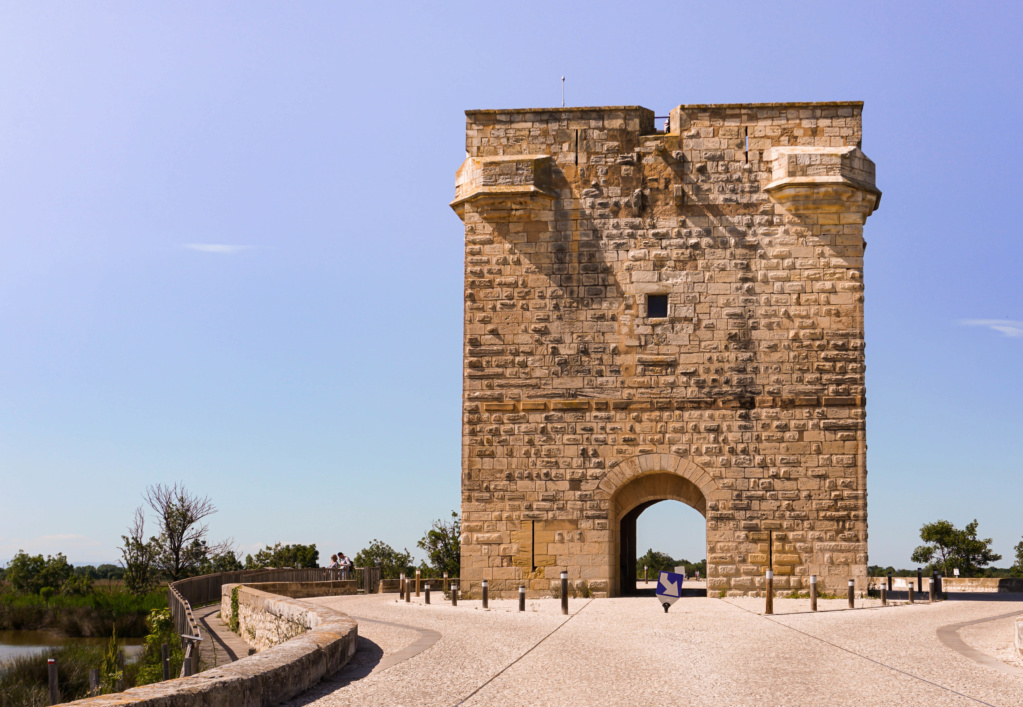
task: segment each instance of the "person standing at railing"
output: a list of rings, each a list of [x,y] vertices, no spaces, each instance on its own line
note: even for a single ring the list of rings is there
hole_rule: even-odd
[[[341,569],[342,579],[349,579],[353,563],[349,557],[345,556],[343,552],[339,552],[338,562],[339,562]]]
[[[331,555],[331,563],[328,567],[329,572],[328,576],[332,579],[338,578],[340,573],[340,564],[338,561],[338,555]]]

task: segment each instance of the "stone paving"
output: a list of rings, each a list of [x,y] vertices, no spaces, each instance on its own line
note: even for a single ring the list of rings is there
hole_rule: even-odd
[[[313,599],[360,619],[360,663],[348,677],[344,671],[288,705],[629,705],[648,700],[697,701],[728,705],[860,705],[906,703],[937,705],[1023,705],[1023,676],[995,670],[945,646],[937,639],[937,628],[1023,611],[1023,597],[1018,601],[957,601],[843,611],[845,600],[820,601],[822,613],[810,614],[808,599],[777,599],[775,616],[762,616],[762,598],[713,599],[684,597],[666,615],[652,597],[571,601],[569,617],[561,616],[557,600],[529,600],[525,613],[517,613],[515,601],[492,601],[490,611],[482,611],[479,601],[461,601],[455,609],[434,594],[434,605],[424,606],[420,597],[408,605],[389,595]],[[440,635],[430,646],[383,669],[387,658],[424,639],[424,630]],[[996,646],[999,640],[980,623],[971,625],[965,638],[973,646]]]
[[[200,624],[204,640],[201,645],[201,658],[205,669],[222,666],[249,655],[249,647],[242,638],[233,632],[219,617],[221,608],[218,603],[194,609],[194,615]]]

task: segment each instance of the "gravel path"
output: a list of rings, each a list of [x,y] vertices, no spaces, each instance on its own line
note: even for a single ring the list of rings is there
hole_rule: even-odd
[[[640,700],[663,700],[668,697],[738,705],[857,705],[920,701],[934,705],[1023,705],[1023,678],[990,669],[940,644],[935,633],[939,627],[1023,610],[1023,602],[950,602],[843,611],[844,600],[821,601],[822,613],[808,613],[808,600],[776,599],[774,617],[762,616],[763,600],[683,598],[666,615],[653,598],[572,600],[570,617],[561,616],[557,600],[530,601],[525,613],[517,613],[515,601],[491,601],[492,611],[481,611],[480,602],[460,601],[458,608],[436,601],[431,607],[395,601],[394,595],[315,599],[355,616],[437,631],[442,638],[415,657],[360,679],[325,683],[292,705],[631,705]],[[380,660],[418,639],[420,632],[362,621],[359,636],[378,648]],[[965,639],[988,635],[987,624],[974,624]]]

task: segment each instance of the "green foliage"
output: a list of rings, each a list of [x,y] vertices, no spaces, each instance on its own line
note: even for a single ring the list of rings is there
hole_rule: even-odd
[[[116,627],[112,633],[104,652],[100,668],[100,680],[104,693],[118,692],[124,678],[123,668],[118,659],[120,647],[116,637]]]
[[[231,615],[228,620],[228,626],[233,632],[238,633],[240,625],[239,612],[239,587],[237,586],[232,589],[231,596]]]
[[[124,577],[124,568],[111,564],[102,564],[97,567],[92,565],[83,565],[74,567],[74,575],[86,577],[91,580],[122,580]]]
[[[211,558],[226,551],[228,542],[212,547],[207,542],[208,526],[201,521],[218,510],[208,498],[190,493],[180,482],[170,486],[159,484],[148,487],[145,496],[146,501],[155,514],[159,535],[149,541],[153,551],[153,564],[171,581],[195,575]],[[142,540],[140,531],[138,541]]]
[[[224,572],[237,571],[245,568],[233,550],[229,549],[225,549],[213,553],[201,564],[198,570],[198,574],[212,574]]]
[[[145,637],[142,652],[138,661],[138,675],[134,684],[141,685],[162,681],[163,674],[162,657],[162,645],[167,644],[170,650],[170,669],[172,677],[179,674],[184,655],[181,645],[181,641],[175,629],[174,623],[169,608],[151,610],[146,619],[148,633]]]
[[[1010,568],[1011,576],[1016,577],[1023,577],[1023,540],[1015,546],[1015,564]]]
[[[356,556],[354,562],[357,567],[381,567],[381,579],[397,579],[401,573],[410,574],[412,557],[407,548],[402,552],[397,551],[389,545],[378,540],[374,539],[367,548],[360,551]]]
[[[72,574],[63,583],[60,588],[60,594],[66,596],[82,596],[86,595],[92,591],[92,579],[86,575]]]
[[[20,549],[13,559],[6,565],[5,578],[17,592],[22,593],[37,594],[45,587],[49,587],[56,591],[73,575],[73,568],[67,561],[63,554],[59,553],[55,556],[48,556],[44,559],[42,555],[29,555]]]
[[[446,571],[450,577],[459,577],[460,569],[460,546],[461,524],[458,513],[453,511],[451,515],[452,521],[446,524],[440,519],[433,522],[432,527],[417,544],[419,548],[425,551],[430,564],[430,576],[441,576]],[[420,567],[421,570],[428,569],[424,562]],[[421,576],[427,576],[424,571]]]
[[[309,545],[293,544],[284,545],[279,542],[272,546],[268,545],[254,556],[246,555],[245,569],[259,569],[268,567],[281,568],[285,567],[296,568],[315,568],[319,566],[319,552],[314,544]]]
[[[693,577],[696,571],[700,572],[702,576],[706,576],[706,559],[695,563],[684,559],[674,559],[668,554],[648,549],[647,553],[637,559],[637,579],[643,579],[644,566],[647,566],[647,576],[651,579],[656,578],[661,571],[673,572],[676,566],[685,566],[687,576]]]
[[[166,591],[156,590],[144,596],[134,596],[120,588],[105,589],[101,588],[80,596],[53,595],[48,602],[41,595],[9,593],[0,595],[0,630],[54,630],[71,637],[91,637],[108,635],[111,624],[115,625],[118,633],[123,636],[140,637],[146,634],[145,618],[152,609],[166,607]]]
[[[913,562],[927,565],[927,572],[936,570],[946,575],[952,575],[954,569],[959,569],[961,576],[968,577],[978,576],[982,568],[994,561],[1001,559],[1001,555],[993,552],[990,547],[992,539],[977,539],[978,522],[976,518],[963,529],[958,529],[949,521],[941,520],[921,526],[921,538],[925,544],[917,547],[910,558]]]
[[[123,544],[121,548],[122,558],[122,564],[124,568],[123,577],[126,589],[133,595],[142,596],[152,590],[156,583],[154,568],[156,552],[156,546],[153,540],[145,540],[144,526],[145,522],[144,516],[141,506],[135,510],[133,521],[129,527],[128,535],[122,536]]]

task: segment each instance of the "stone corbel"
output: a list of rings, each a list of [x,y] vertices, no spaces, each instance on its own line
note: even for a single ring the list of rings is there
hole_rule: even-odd
[[[510,156],[472,157],[466,159],[456,173],[456,195],[450,206],[464,220],[466,207],[470,205],[487,220],[513,220],[527,216],[529,212],[547,207],[558,196],[552,187],[552,158],[548,155],[514,155]]]
[[[856,147],[816,147],[792,146],[788,147],[772,147],[765,151],[764,158],[772,167],[772,181],[763,188],[773,200],[792,213],[801,214],[822,212],[859,211],[864,220],[879,206],[881,193],[875,185],[875,164]]]

